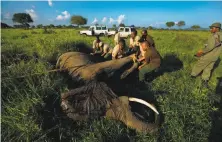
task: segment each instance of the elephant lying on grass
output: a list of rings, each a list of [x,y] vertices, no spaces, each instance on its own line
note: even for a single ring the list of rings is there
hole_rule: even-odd
[[[62,94],[61,96],[62,100],[61,105],[64,111],[68,117],[74,120],[86,120],[96,118],[101,116],[105,116],[107,118],[113,119],[121,121],[128,126],[137,130],[141,132],[148,132],[152,133],[157,131],[158,127],[157,123],[147,123],[140,120],[132,113],[130,107],[129,102],[132,101],[140,103],[145,105],[152,109],[157,115],[159,114],[155,107],[141,99],[128,97],[129,96],[122,96],[118,97],[106,83],[107,81],[111,79],[116,75],[119,77],[119,80],[126,70],[129,71],[133,71],[135,67],[133,63],[133,56],[129,56],[121,59],[108,61],[97,63],[95,57],[90,55],[78,52],[69,52],[60,56],[57,62],[56,67],[64,71],[68,71],[69,75],[71,75],[74,81],[81,85],[79,87]]]

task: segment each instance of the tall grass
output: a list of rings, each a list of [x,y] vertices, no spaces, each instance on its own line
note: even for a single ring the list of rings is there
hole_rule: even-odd
[[[208,32],[192,31],[150,31],[149,34],[153,36],[158,50],[163,58],[167,60],[162,68],[163,74],[156,77],[152,82],[147,84],[157,101],[159,110],[163,115],[164,120],[159,132],[156,136],[142,133],[138,133],[119,122],[102,118],[98,120],[94,120],[87,122],[74,122],[66,117],[62,112],[59,105],[61,93],[68,89],[67,82],[69,78],[63,77],[57,73],[47,73],[46,71],[54,68],[55,63],[59,55],[68,51],[89,51],[88,47],[92,45],[94,38],[86,36],[80,36],[78,30],[68,29],[57,29],[51,34],[46,34],[41,30],[4,29],[2,32],[2,53],[1,57],[2,67],[2,80],[1,84],[2,98],[2,113],[1,117],[2,123],[2,140],[5,141],[68,141],[126,141],[164,141],[183,142],[193,141],[197,142],[208,141],[210,135],[217,130],[220,135],[222,129],[216,129],[212,124],[213,120],[210,114],[218,113],[222,109],[218,106],[214,106],[215,102],[221,100],[220,95],[215,95],[215,91],[217,84],[217,77],[222,77],[222,69],[221,62],[213,72],[212,77],[209,83],[209,89],[201,87],[201,78],[193,79],[190,78],[190,72],[196,60],[193,56],[199,48],[203,47],[209,33]],[[101,37],[103,41],[113,46],[113,38]],[[178,62],[183,64],[180,68],[174,69]],[[219,141],[220,136],[212,141]],[[26,75],[24,78],[15,78]],[[79,48],[80,46],[86,48]]]

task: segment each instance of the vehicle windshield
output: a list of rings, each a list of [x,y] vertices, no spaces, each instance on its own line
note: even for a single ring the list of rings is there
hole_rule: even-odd
[[[96,30],[101,30],[101,27],[96,27]]]

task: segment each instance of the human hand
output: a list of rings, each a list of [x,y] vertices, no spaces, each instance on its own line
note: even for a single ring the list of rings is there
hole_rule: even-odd
[[[196,54],[195,56],[197,57],[201,57],[203,55],[203,51],[201,50],[199,50]]]

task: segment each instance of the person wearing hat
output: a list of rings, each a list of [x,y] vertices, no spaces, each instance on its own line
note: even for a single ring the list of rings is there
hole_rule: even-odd
[[[205,48],[202,49],[198,51],[198,53],[194,56],[199,57],[200,57],[198,61],[194,66],[191,73],[191,77],[195,77],[199,75],[202,71],[202,81],[204,86],[208,87],[208,82],[210,78],[211,74],[211,70],[213,69],[215,63],[218,59],[222,51],[222,44],[221,46],[222,38],[222,33],[220,32],[221,26],[221,24],[219,23],[213,23],[210,27],[210,29],[211,35],[209,36],[207,44],[205,44]]]
[[[160,67],[161,63],[161,57],[158,51],[145,39],[141,39],[139,42],[141,47],[144,52],[144,56],[140,58],[137,60],[139,63],[139,68],[138,66],[139,72],[139,81],[141,81],[141,82],[145,80],[145,76],[155,70]]]
[[[93,53],[90,54],[93,55],[101,55],[103,52],[103,48],[104,44],[99,38],[99,36],[96,36],[96,40],[93,41]]]
[[[116,28],[115,32],[114,41],[114,45],[117,45],[120,39],[120,34]]]

